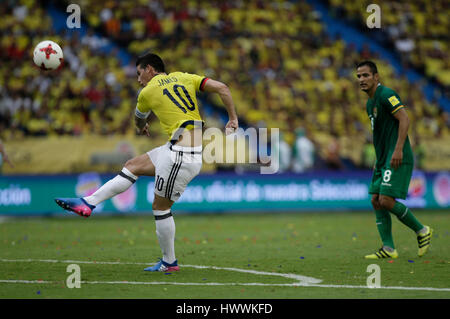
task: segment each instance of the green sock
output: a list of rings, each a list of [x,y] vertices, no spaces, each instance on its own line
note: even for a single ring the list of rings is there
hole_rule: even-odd
[[[395,249],[393,240],[392,231],[392,226],[391,217],[389,211],[381,209],[382,210],[375,210],[376,218],[376,223],[383,245],[383,246],[387,246],[393,248],[391,249]]]
[[[396,202],[391,212],[396,215],[401,222],[408,227],[416,232],[420,230],[424,227],[415,217],[409,209],[408,207],[397,201]]]

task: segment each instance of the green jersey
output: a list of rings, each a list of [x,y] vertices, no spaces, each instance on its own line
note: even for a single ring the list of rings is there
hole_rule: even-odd
[[[379,84],[373,97],[368,99],[366,106],[367,112],[370,119],[373,133],[373,142],[376,154],[376,168],[380,168],[390,166],[390,161],[397,142],[398,134],[399,122],[393,115],[404,106],[400,98],[395,91],[380,84]],[[402,164],[413,164],[413,155],[408,136],[407,135],[403,149],[403,157]]]

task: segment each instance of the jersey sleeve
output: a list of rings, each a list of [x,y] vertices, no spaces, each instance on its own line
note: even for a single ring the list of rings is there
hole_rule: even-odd
[[[136,117],[143,119],[146,119],[149,115],[151,113],[151,109],[149,104],[144,94],[146,93],[142,89],[138,96],[136,108],[135,113]]]
[[[209,78],[195,74],[186,74],[190,77],[194,84],[196,91],[203,91],[203,89],[204,85]]]
[[[402,108],[404,108],[404,106],[399,96],[394,91],[390,90],[384,94],[382,99],[383,103],[387,108],[387,109],[391,114],[395,114],[396,112]]]

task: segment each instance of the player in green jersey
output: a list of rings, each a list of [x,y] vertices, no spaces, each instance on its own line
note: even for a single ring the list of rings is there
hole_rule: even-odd
[[[357,76],[361,90],[367,93],[369,97],[366,105],[367,113],[370,119],[373,133],[373,142],[376,154],[376,162],[369,191],[372,196],[371,202],[375,210],[377,226],[383,245],[378,251],[364,257],[368,259],[397,258],[398,254],[395,248],[392,235],[392,227],[390,213],[396,215],[399,220],[417,234],[418,246],[418,257],[424,256],[429,247],[433,230],[428,226],[421,224],[405,205],[396,200],[396,198],[405,199],[407,195],[409,185],[413,169],[413,154],[408,136],[409,120],[407,113],[401,100],[394,90],[381,85],[376,65],[371,61],[364,61],[357,65]]]

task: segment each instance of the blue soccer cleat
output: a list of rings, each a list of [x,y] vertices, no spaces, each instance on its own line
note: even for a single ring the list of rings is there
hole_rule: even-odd
[[[68,210],[74,212],[79,215],[86,218],[89,217],[96,206],[88,204],[83,198],[56,198],[55,201],[59,206],[66,210]]]
[[[158,272],[162,272],[179,271],[179,267],[176,260],[171,264],[164,262],[160,257],[159,261],[155,265],[144,269],[144,271]]]

